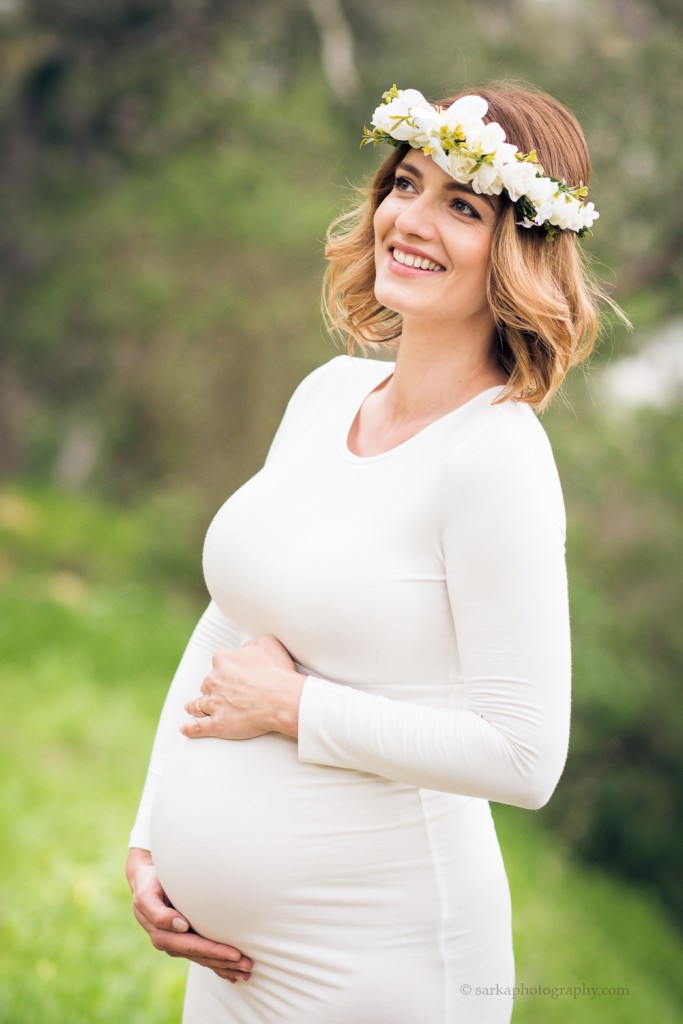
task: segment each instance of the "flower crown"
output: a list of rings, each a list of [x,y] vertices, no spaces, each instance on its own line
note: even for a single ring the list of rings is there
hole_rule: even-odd
[[[506,141],[504,129],[497,122],[483,123],[489,105],[483,98],[475,95],[462,97],[446,108],[431,105],[418,90],[399,90],[395,85],[382,96],[384,103],[375,109],[372,121],[373,129],[365,128],[361,146],[386,142],[394,146],[407,144],[432,157],[437,165],[461,184],[471,184],[476,193],[490,195],[507,194],[521,219],[517,223],[523,228],[545,227],[547,239],[551,241],[558,230],[573,230],[580,238],[588,233],[593,223],[599,216],[592,202],[583,203],[588,191],[583,185],[569,186],[565,181],[546,174],[538,162],[535,150],[525,154]]]

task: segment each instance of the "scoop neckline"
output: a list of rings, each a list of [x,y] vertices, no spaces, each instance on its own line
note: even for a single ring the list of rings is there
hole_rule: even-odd
[[[371,463],[391,457],[417,442],[440,425],[477,404],[486,396],[499,393],[504,389],[504,384],[495,385],[480,392],[473,396],[465,402],[432,421],[403,442],[384,451],[373,455],[361,456],[351,451],[348,443],[349,433],[354,422],[364,403],[375,390],[390,379],[394,375],[395,364],[382,361],[375,360],[378,366],[388,366],[387,372],[382,375],[373,384],[369,390],[364,391],[360,400],[355,402],[350,418],[346,418],[342,426],[339,448],[340,453],[346,461],[360,464]]]

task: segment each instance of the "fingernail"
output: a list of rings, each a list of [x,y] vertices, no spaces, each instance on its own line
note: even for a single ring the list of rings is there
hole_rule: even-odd
[[[183,920],[179,918],[174,918],[172,922],[172,928],[179,932],[186,932],[188,929],[188,924]]]

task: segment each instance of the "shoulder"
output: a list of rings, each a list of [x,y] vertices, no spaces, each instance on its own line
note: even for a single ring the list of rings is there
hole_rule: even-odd
[[[375,359],[354,357],[346,355],[337,355],[309,373],[301,382],[295,390],[290,401],[290,405],[299,406],[306,404],[329,400],[335,396],[341,397],[366,383],[371,389],[374,381],[378,382],[393,369],[393,363]]]
[[[338,382],[343,380],[354,381],[369,379],[376,375],[386,374],[393,370],[393,363],[382,360],[347,355],[341,354],[330,359],[309,373],[302,381],[297,390],[307,390],[314,386],[333,381]]]
[[[508,400],[497,404],[488,401],[479,403],[469,422],[470,429],[463,434],[463,443],[454,443],[447,454],[452,471],[485,476],[493,470],[509,466],[512,473],[534,465],[554,468],[555,464],[550,443],[545,430],[536,415],[528,405],[512,400]]]
[[[490,456],[499,460],[512,461],[513,465],[529,465],[533,463],[555,466],[551,445],[546,432],[539,419],[529,405],[511,399],[499,404],[490,406],[485,428],[481,432],[480,443]]]
[[[446,486],[450,498],[463,512],[467,510],[475,517],[498,518],[503,522],[509,516],[519,517],[531,523],[543,518],[551,520],[563,530],[565,525],[564,503],[560,481],[550,442],[545,430],[536,415],[528,405],[511,400],[483,407],[475,429],[471,433],[466,444],[453,446],[447,457]]]

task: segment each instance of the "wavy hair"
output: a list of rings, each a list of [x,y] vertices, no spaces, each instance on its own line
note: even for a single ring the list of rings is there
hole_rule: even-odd
[[[487,296],[496,325],[496,359],[508,379],[499,401],[512,398],[542,409],[557,390],[569,369],[591,353],[599,330],[599,303],[604,302],[626,321],[624,315],[591,275],[587,258],[574,231],[559,231],[549,243],[543,229],[518,227],[513,204],[505,196],[493,234],[488,271]],[[375,271],[373,218],[376,210],[393,188],[395,169],[411,148],[405,144],[393,150],[381,165],[368,188],[357,190],[361,200],[333,221],[328,231],[325,253],[328,263],[323,289],[323,310],[330,330],[344,338],[350,355],[356,347],[398,347],[401,331],[401,316],[377,302],[374,292]],[[535,149],[546,173],[571,183],[589,185],[591,170],[586,140],[576,118],[552,96],[501,82],[475,91],[489,103],[485,122],[496,121],[504,128],[508,140],[524,152]],[[465,92],[439,101],[446,107]]]

